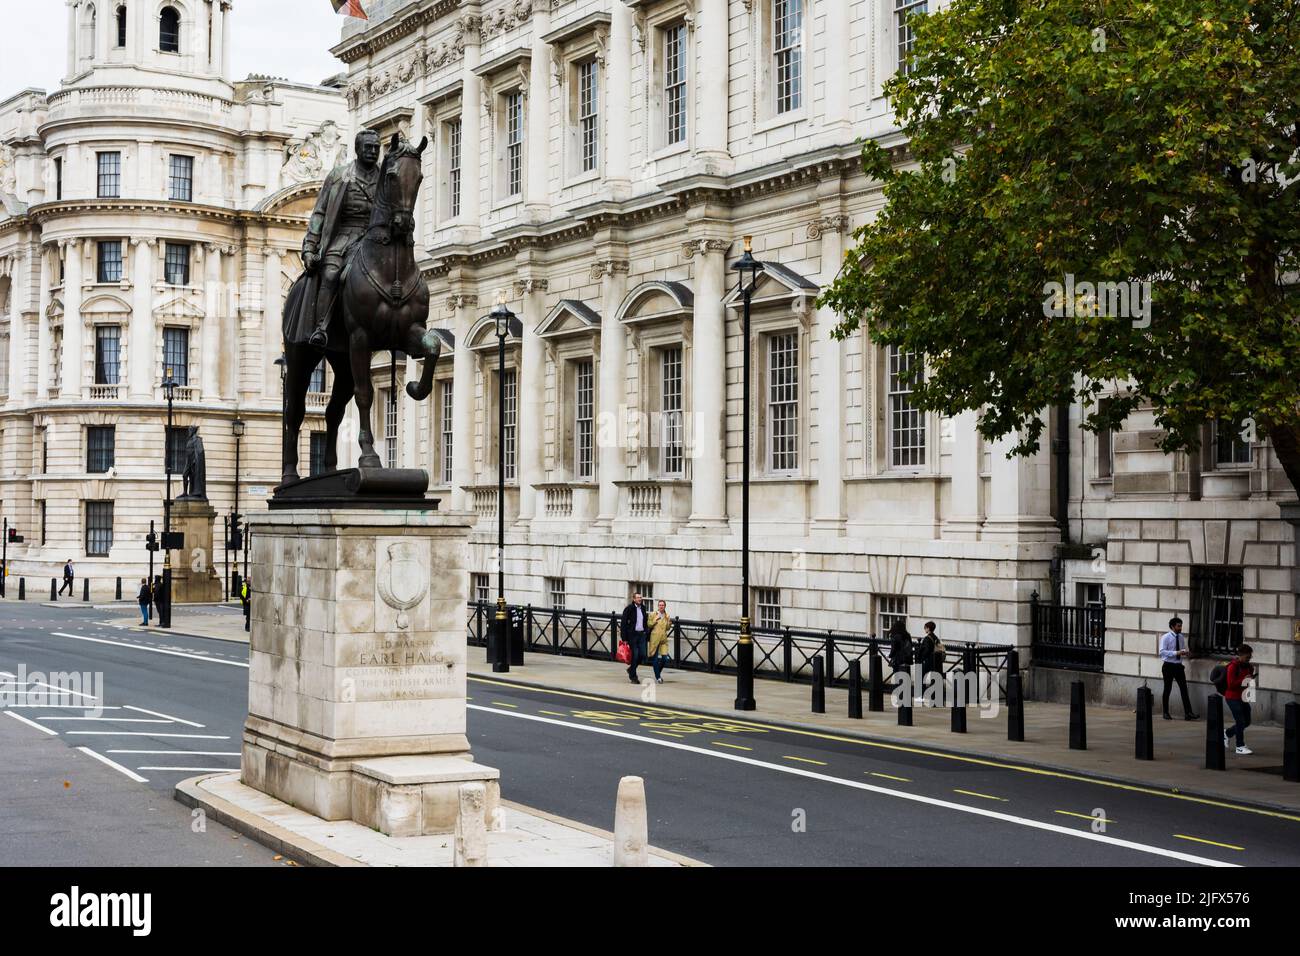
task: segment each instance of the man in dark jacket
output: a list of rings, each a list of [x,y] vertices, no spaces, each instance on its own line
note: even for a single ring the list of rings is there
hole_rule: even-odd
[[[912,641],[910,635],[901,621],[896,621],[891,627],[888,637],[890,642],[888,660],[894,672],[907,672],[913,664],[913,656]]]
[[[62,595],[66,587],[69,596],[73,596],[74,580],[74,570],[72,560],[68,559],[63,569],[63,582],[58,591],[58,595]]]
[[[646,660],[649,630],[647,623],[647,617],[641,593],[634,593],[630,604],[626,606],[622,614],[621,627],[622,639],[628,643],[631,651],[631,660],[627,670],[630,682],[638,685],[637,666]]]

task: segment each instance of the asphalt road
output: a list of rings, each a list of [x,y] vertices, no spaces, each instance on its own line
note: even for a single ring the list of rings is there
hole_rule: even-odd
[[[996,866],[1271,866],[1300,864],[1300,817],[909,748],[524,687],[495,679],[471,677],[469,728],[475,759],[501,770],[505,798],[610,830],[618,778],[633,773],[646,780],[652,843],[715,865]],[[246,650],[241,644],[106,626],[114,612],[24,607],[0,604],[0,671],[102,671],[104,720],[68,720],[86,709],[12,710],[6,723],[68,747],[92,749],[146,804],[186,777],[206,770],[235,768],[246,704]],[[6,736],[0,734],[0,760],[5,760]],[[0,831],[0,858],[9,839]]]

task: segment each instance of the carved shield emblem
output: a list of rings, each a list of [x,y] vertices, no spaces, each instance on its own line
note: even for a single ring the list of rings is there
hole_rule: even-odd
[[[429,583],[428,575],[420,560],[420,552],[415,542],[404,541],[391,544],[387,547],[387,565],[377,576],[377,587],[384,602],[397,611],[397,628],[402,629],[409,627],[409,618],[406,612],[420,603],[428,591]]]

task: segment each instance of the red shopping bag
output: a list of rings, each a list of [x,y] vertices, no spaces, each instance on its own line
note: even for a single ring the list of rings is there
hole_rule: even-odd
[[[630,646],[626,641],[620,640],[616,652],[615,659],[622,664],[630,664],[632,659],[632,654]]]

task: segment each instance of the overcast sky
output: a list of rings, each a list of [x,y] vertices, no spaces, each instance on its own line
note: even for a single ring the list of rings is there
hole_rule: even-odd
[[[234,0],[232,25],[232,71],[237,80],[251,73],[269,74],[303,82],[316,83],[345,69],[327,50],[339,41],[344,18],[335,14],[329,0]],[[66,0],[0,0],[3,27],[0,31],[0,100],[29,87],[56,90],[66,68]]]

